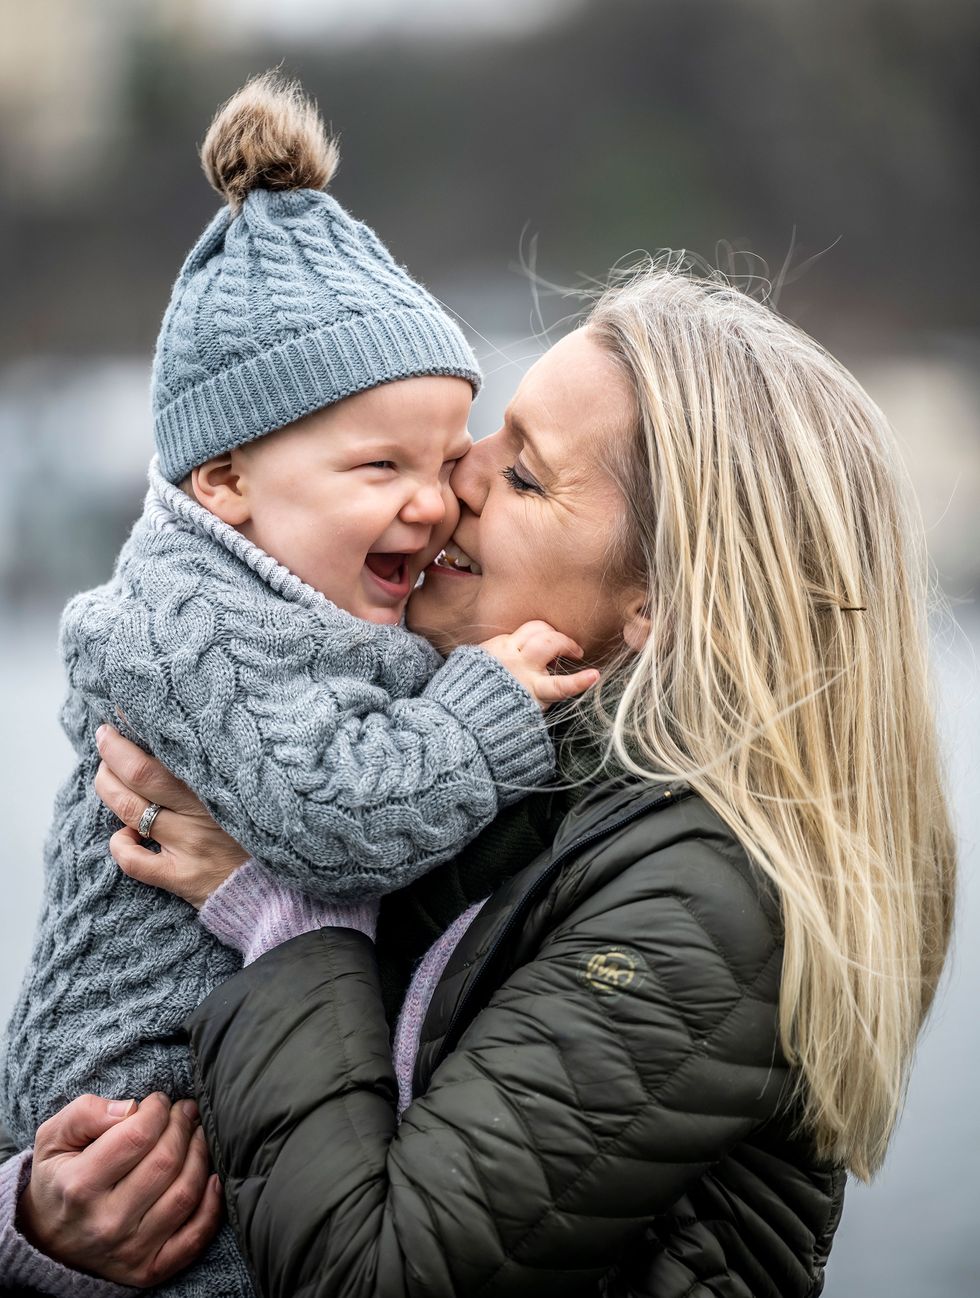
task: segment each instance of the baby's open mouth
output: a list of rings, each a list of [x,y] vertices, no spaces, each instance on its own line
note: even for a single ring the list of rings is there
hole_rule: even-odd
[[[367,554],[364,564],[386,594],[396,598],[405,598],[409,592],[408,557],[406,553],[376,552]]]
[[[387,581],[396,581],[405,562],[405,555],[400,553],[369,553],[366,558],[367,565],[375,575]]]
[[[482,566],[471,558],[456,545],[450,544],[436,557],[435,566],[450,569],[456,571],[466,571],[476,575],[482,575]]]

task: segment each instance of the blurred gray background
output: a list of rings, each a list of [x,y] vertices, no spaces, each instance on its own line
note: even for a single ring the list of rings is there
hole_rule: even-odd
[[[962,895],[953,965],[921,1049],[905,1115],[886,1168],[872,1188],[852,1187],[827,1277],[828,1298],[974,1298],[980,1293],[977,1080],[980,1067],[978,844],[980,577],[980,168],[980,4],[967,0],[402,0],[4,0],[0,46],[0,455],[0,700],[6,735],[2,763],[4,905],[0,909],[0,1015],[6,1016],[30,949],[50,802],[70,759],[55,719],[63,687],[56,649],[57,612],[70,592],[102,581],[139,506],[150,445],[147,388],[152,343],[180,262],[217,204],[199,170],[195,151],[215,107],[249,75],[276,64],[301,77],[341,136],[343,165],[331,189],[465,320],[490,377],[472,420],[477,434],[493,430],[510,390],[575,303],[530,281],[567,286],[590,281],[639,249],[687,248],[735,273],[781,280],[779,306],[849,363],[891,418],[918,491],[946,611],[935,618],[937,679],[962,851]]]

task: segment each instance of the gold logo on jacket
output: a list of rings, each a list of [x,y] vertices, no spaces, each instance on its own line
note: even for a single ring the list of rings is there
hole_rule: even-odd
[[[585,983],[599,993],[608,995],[628,990],[639,982],[641,975],[641,956],[627,949],[621,947],[597,952],[583,959],[580,976]]]

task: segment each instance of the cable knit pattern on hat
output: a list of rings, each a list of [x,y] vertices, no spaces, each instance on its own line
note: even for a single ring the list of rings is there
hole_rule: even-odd
[[[461,377],[478,390],[481,380],[478,364],[460,329],[441,306],[393,257],[372,229],[353,219],[333,197],[317,189],[274,191],[258,187],[249,193],[237,214],[224,207],[203,234],[180,272],[158,337],[152,383],[155,435],[163,475],[178,483],[195,465],[353,394],[387,382],[420,375]]]
[[[95,731],[102,722],[120,723],[199,795],[219,823],[278,877],[321,900],[358,901],[398,888],[453,854],[495,816],[498,806],[551,773],[554,752],[536,702],[496,660],[473,646],[457,650],[447,660],[403,628],[365,623],[340,609],[164,479],[154,464],[143,514],[122,551],[112,581],[71,601],[62,618],[61,644],[70,688],[61,718],[77,760],[59,794],[45,856],[45,888],[33,960],[9,1025],[0,1074],[0,1116],[22,1147],[30,1145],[38,1125],[79,1093],[144,1096],[157,1088],[176,1098],[191,1094],[190,1060],[182,1040],[182,1020],[242,960],[199,926],[188,904],[124,876],[106,853],[116,823],[95,795]],[[185,1298],[221,1298],[245,1292],[245,1273],[229,1234],[223,1233],[202,1265],[170,1283],[164,1291]]]

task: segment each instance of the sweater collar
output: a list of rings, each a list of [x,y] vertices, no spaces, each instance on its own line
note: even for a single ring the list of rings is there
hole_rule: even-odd
[[[213,541],[252,570],[279,595],[305,607],[316,608],[356,620],[235,529],[207,510],[180,487],[168,481],[162,474],[158,456],[153,456],[148,471],[149,488],[144,505],[144,516],[155,531],[179,530],[190,532]]]

